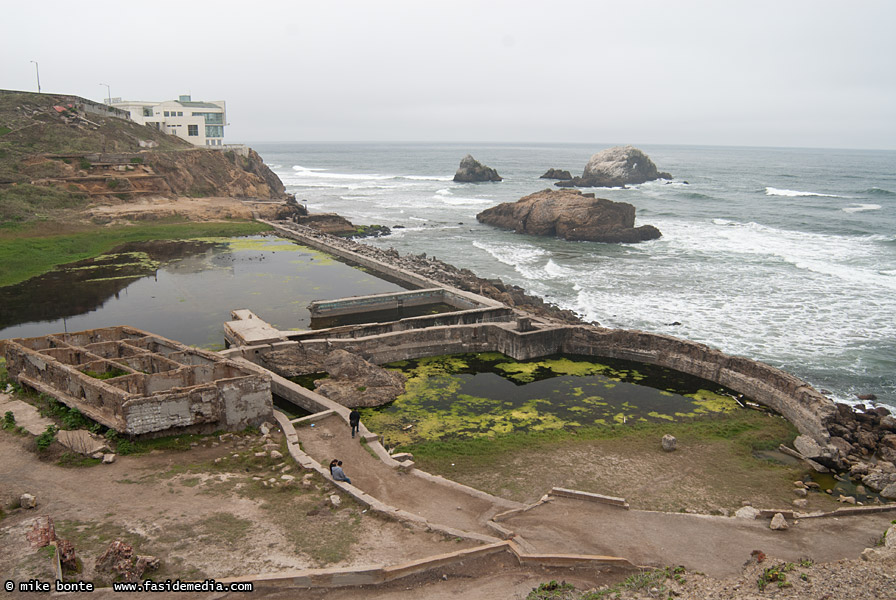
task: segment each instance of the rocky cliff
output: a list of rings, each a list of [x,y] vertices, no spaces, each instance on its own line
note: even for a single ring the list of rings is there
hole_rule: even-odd
[[[555,190],[547,189],[527,196],[514,203],[503,203],[479,213],[477,218],[480,222],[520,233],[547,236],[555,236],[568,240],[591,241],[615,243],[622,242],[639,242],[658,238],[661,234],[655,227],[648,225],[634,228],[635,209],[633,205],[594,197],[594,194],[584,194],[577,190]]]
[[[101,203],[126,203],[145,198],[210,197],[267,200],[285,200],[288,196],[281,181],[252,149],[218,150],[198,148],[178,137],[130,121],[122,111],[76,96],[31,93],[0,90],[0,197],[0,222],[25,222],[35,219],[38,213],[49,219],[69,220],[71,210]]]

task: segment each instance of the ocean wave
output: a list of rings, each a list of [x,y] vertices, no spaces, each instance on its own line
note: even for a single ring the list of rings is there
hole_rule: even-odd
[[[396,179],[405,179],[417,181],[453,181],[453,177],[431,176],[402,175],[395,176]]]
[[[842,208],[843,212],[851,213],[869,211],[876,210],[880,210],[883,206],[876,204],[854,204],[847,207]]]
[[[528,277],[532,275],[531,270],[524,267],[533,265],[540,261],[542,257],[548,253],[546,250],[533,246],[521,244],[496,242],[485,242],[478,240],[474,240],[471,244],[477,248],[484,251],[502,263],[515,268],[521,274]]]
[[[889,197],[896,196],[896,192],[891,191],[883,188],[872,187],[861,191],[860,193],[862,194],[874,196],[884,196]]]
[[[441,196],[447,196],[452,195],[452,193],[449,189],[445,188],[443,188],[436,191],[435,194]]]
[[[771,196],[798,197],[807,197],[811,196],[818,197],[827,197],[844,198],[844,196],[837,195],[794,190],[780,189],[770,187],[766,187],[765,190],[766,195]]]
[[[448,205],[458,206],[481,205],[490,205],[494,204],[494,200],[476,198],[460,197],[437,196],[432,197]]]
[[[348,180],[369,180],[376,181],[393,179],[394,177],[390,175],[337,173],[328,171],[324,169],[314,169],[303,167],[295,164],[292,168],[294,172],[293,175],[301,178]]]

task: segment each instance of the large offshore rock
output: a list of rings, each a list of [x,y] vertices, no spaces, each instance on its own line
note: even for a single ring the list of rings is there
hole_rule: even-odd
[[[658,179],[672,179],[671,174],[664,172],[660,172],[650,158],[642,151],[632,146],[617,146],[594,154],[589,160],[581,177],[576,177],[568,181],[562,181],[554,184],[561,187],[622,187],[628,184],[638,184]]]
[[[499,182],[503,180],[494,169],[483,165],[468,154],[461,161],[453,180],[456,182],[485,182],[490,181]]]
[[[662,235],[655,227],[648,225],[634,228],[635,209],[633,205],[594,197],[594,194],[584,194],[577,190],[555,190],[547,189],[527,196],[514,203],[503,203],[479,213],[476,219],[483,223],[532,235],[554,236],[569,240],[607,242],[639,242],[658,238]]]

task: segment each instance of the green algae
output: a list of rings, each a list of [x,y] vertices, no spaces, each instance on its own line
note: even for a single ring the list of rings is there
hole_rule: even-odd
[[[407,378],[405,393],[385,407],[361,410],[367,428],[382,434],[388,446],[403,446],[421,442],[489,438],[520,433],[579,428],[585,426],[633,425],[637,423],[691,420],[739,409],[727,390],[709,382],[667,369],[623,361],[571,356],[556,356],[527,361],[516,361],[496,352],[428,357],[392,363],[386,367],[403,372]]]

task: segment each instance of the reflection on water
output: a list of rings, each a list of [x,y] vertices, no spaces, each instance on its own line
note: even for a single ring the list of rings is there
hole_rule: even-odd
[[[403,288],[333,259],[322,253],[276,237],[256,236],[182,241],[165,241],[127,244],[100,258],[62,266],[51,272],[16,285],[0,288],[0,338],[26,337],[126,324],[192,345],[217,348],[223,345],[222,323],[229,320],[231,309],[248,308],[280,329],[311,328],[307,306],[311,301],[404,290]]]
[[[390,444],[402,445],[422,440],[491,436],[518,431],[535,431],[561,428],[697,418],[742,409],[733,397],[736,393],[715,383],[660,367],[626,361],[570,356],[558,356],[518,362],[496,352],[423,358],[389,365],[407,374],[406,393],[382,408],[362,410],[363,418],[369,429],[385,434]]]

